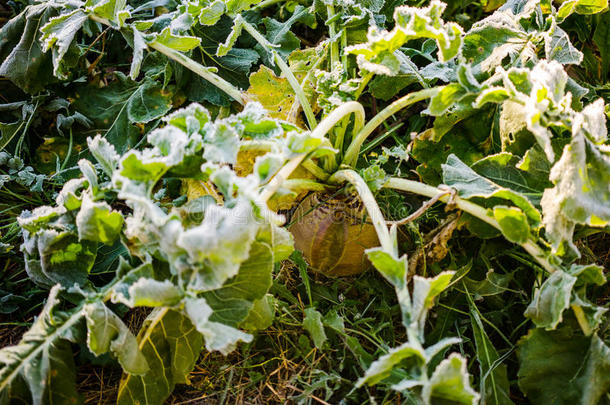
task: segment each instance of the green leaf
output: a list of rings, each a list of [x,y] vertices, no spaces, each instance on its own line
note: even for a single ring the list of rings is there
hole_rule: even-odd
[[[162,45],[171,49],[182,52],[187,52],[199,46],[201,39],[191,36],[184,36],[176,35],[172,33],[170,27],[166,27],[160,33],[155,36],[153,40],[149,42],[151,45],[158,44]]]
[[[610,24],[598,23],[596,26],[595,31],[593,37],[593,41],[596,45],[600,53],[601,57],[601,68],[602,78],[607,78],[610,73]],[[606,12],[606,13],[599,17],[598,21],[602,22],[608,19],[610,12]]]
[[[93,138],[88,138],[87,143],[90,152],[100,165],[105,174],[110,177],[118,166],[119,160],[120,158],[113,145],[100,135],[97,135]]]
[[[559,270],[553,273],[542,285],[535,294],[531,302],[525,312],[525,316],[529,318],[540,328],[545,328],[549,330],[555,329],[563,319],[563,313],[570,305],[572,290],[576,282],[577,278],[563,271]]]
[[[269,245],[259,242],[254,242],[250,250],[248,259],[242,263],[236,276],[230,279],[221,288],[202,294],[208,304],[214,311],[209,320],[236,327],[254,311],[254,302],[264,298],[272,283],[273,254]]]
[[[479,314],[475,307],[471,307],[470,315],[480,373],[480,382],[481,402],[491,405],[512,405],[513,401],[510,398],[510,386],[507,374],[507,366],[504,364],[496,364],[499,360],[499,356],[484,328]]]
[[[407,257],[405,256],[398,258],[386,252],[381,248],[374,248],[366,250],[367,257],[375,267],[391,284],[400,289],[406,287],[408,268],[407,261]]]
[[[76,223],[78,230],[78,235],[80,240],[84,239],[108,244],[112,244],[118,237],[122,229],[124,220],[120,212],[113,210],[105,201],[97,202],[93,202],[89,196],[83,196],[82,203],[79,212],[76,217]]]
[[[58,78],[67,79],[67,69],[64,65],[63,58],[71,45],[77,32],[81,29],[88,17],[86,13],[79,8],[74,11],[51,18],[49,22],[43,26],[40,30],[43,34],[40,39],[44,45],[43,51],[46,52],[50,49],[52,52],[53,72]]]
[[[430,378],[423,387],[421,395],[426,405],[430,405],[442,400],[452,403],[468,405],[474,405],[478,403],[480,395],[470,387],[469,376],[466,366],[466,361],[460,354],[454,353],[447,358],[443,360],[436,368]]]
[[[557,13],[559,19],[565,19],[570,15],[575,12],[579,14],[587,15],[600,13],[608,8],[608,0],[570,0],[563,3],[559,9]]]
[[[468,95],[468,91],[459,83],[452,83],[443,87],[431,98],[428,110],[431,116],[439,116],[444,114],[466,96]]]
[[[520,193],[507,188],[502,187],[488,179],[480,175],[465,164],[455,155],[450,155],[447,160],[446,164],[442,164],[443,174],[443,180],[445,184],[457,190],[460,197],[468,199],[473,197],[492,198],[500,198],[511,202],[523,211],[532,225],[537,226],[541,220],[541,216],[539,212],[529,200],[525,196]]]
[[[317,349],[322,349],[323,346],[327,339],[326,333],[325,333],[322,321],[322,315],[314,308],[306,308],[304,311],[305,316],[303,320],[303,327],[310,335]]]
[[[58,307],[59,301],[58,297],[61,287],[55,286],[51,290],[44,308],[31,327],[23,336],[20,342],[16,345],[6,347],[0,350],[0,401],[3,405],[17,403],[45,404],[49,403],[64,404],[79,403],[80,399],[75,386],[76,377],[73,353],[70,342],[76,340],[77,326],[82,317],[82,312],[79,308],[70,312],[60,311]]]
[[[39,28],[48,23],[51,18],[57,16],[64,5],[54,2],[45,2],[29,6],[17,16],[4,25],[0,31],[0,76],[5,76],[25,92],[32,94],[42,91],[50,83],[54,81],[52,59],[50,54],[43,53],[40,43],[40,35]]]
[[[455,272],[451,271],[445,271],[431,278],[427,278],[416,275],[413,278],[412,308],[410,316],[411,324],[416,327],[422,337],[428,311],[434,304],[435,299],[448,287]]]
[[[564,405],[594,405],[598,404],[603,395],[610,389],[610,349],[596,334],[586,337],[574,331],[569,326],[565,326],[560,329],[551,332],[540,329],[533,329],[520,341],[518,354],[520,367],[518,375],[519,386],[533,405],[551,404]]]
[[[98,301],[94,303],[86,304],[83,309],[87,324],[87,344],[92,353],[98,356],[111,351],[113,355],[117,358],[123,369],[126,373],[141,375],[146,373],[149,369],[146,359],[140,351],[138,345],[136,338],[122,321],[116,314],[106,307],[104,303]]]
[[[147,360],[150,369],[145,375],[124,374],[121,380],[118,392],[117,403],[123,405],[153,405],[162,404],[172,392],[176,384],[188,383],[188,375],[192,370],[198,358],[203,347],[203,338],[197,331],[187,317],[183,316],[180,312],[166,308],[160,308],[154,310],[147,318],[138,335],[139,349]]]
[[[366,371],[365,375],[358,380],[356,386],[360,387],[365,384],[374,385],[389,377],[394,369],[402,364],[407,360],[411,360],[417,365],[422,365],[426,363],[428,359],[422,347],[417,343],[406,342],[400,346],[389,350],[389,352],[373,362]]]
[[[248,331],[264,330],[272,325],[275,315],[275,300],[272,294],[266,294],[263,298],[255,300],[247,317],[238,326]]]
[[[522,244],[526,242],[530,239],[531,235],[527,217],[519,208],[497,205],[493,209],[493,215],[500,226],[500,230],[507,240],[514,243]]]
[[[74,96],[76,100],[73,105],[75,109],[93,120],[95,127],[89,132],[96,134],[101,132],[106,140],[115,147],[117,152],[122,153],[134,146],[140,137],[140,130],[133,124],[140,124],[149,122],[161,117],[172,108],[172,94],[153,80],[147,78],[138,83],[129,80],[120,73],[116,73],[118,80],[106,87],[100,88],[93,86],[83,86],[76,89]]]

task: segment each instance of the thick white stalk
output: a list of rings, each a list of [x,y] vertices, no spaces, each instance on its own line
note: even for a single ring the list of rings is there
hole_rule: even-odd
[[[348,182],[354,186],[367,210],[370,219],[374,226],[380,242],[383,249],[387,252],[397,253],[382,213],[377,203],[373,194],[362,177],[356,171],[349,169],[340,170],[333,174],[329,180],[332,183],[337,183]]]

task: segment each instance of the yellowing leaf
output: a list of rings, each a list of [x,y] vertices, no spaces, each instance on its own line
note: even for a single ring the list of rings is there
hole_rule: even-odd
[[[282,77],[277,77],[272,70],[262,65],[259,70],[251,75],[249,79],[250,83],[250,87],[247,91],[248,96],[253,100],[260,102],[269,113],[271,117],[285,120],[294,123],[297,117],[298,105],[295,101],[295,95],[287,79]]]

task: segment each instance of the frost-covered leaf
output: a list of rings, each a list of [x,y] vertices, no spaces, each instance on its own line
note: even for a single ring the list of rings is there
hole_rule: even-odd
[[[460,354],[454,353],[447,358],[443,360],[436,368],[430,378],[423,387],[422,392],[422,397],[426,405],[430,405],[443,400],[452,403],[468,405],[474,405],[478,403],[480,395],[470,386],[469,377],[466,366],[466,361]]]
[[[59,3],[49,1],[28,6],[18,15],[5,24],[0,31],[0,76],[5,76],[24,91],[33,94],[42,91],[49,83],[54,82],[52,57],[50,53],[44,53],[41,46],[39,29],[60,13],[63,5]]]
[[[39,30],[43,33],[40,39],[44,45],[43,52],[52,51],[53,70],[54,76],[64,79],[68,76],[63,61],[65,55],[72,43],[76,34],[81,28],[88,18],[85,12],[81,9],[77,9],[71,12],[62,14],[53,18]]]
[[[584,55],[573,46],[567,33],[555,24],[554,24],[549,32],[545,33],[545,52],[547,60],[553,60],[563,64],[574,64],[576,65],[581,63]]]
[[[210,321],[210,316],[214,313],[212,309],[203,298],[186,298],[184,301],[184,314],[189,317],[191,321],[199,333],[204,337],[206,349],[210,351],[220,351],[224,356],[234,350],[239,341],[247,343],[252,342],[252,335],[243,332],[233,327],[217,322]]]
[[[573,330],[567,325],[555,331],[546,331],[542,329],[533,329],[520,341],[518,353],[520,366],[518,375],[519,386],[532,404],[539,405],[547,404],[570,405],[594,405],[598,404],[603,395],[610,389],[610,349],[596,334],[586,337]]]
[[[543,221],[548,239],[552,242],[554,251],[561,255],[574,254],[579,252],[572,241],[572,237],[575,224],[584,224],[595,227],[602,227],[610,222],[610,149],[604,145],[596,145],[585,135],[584,131],[576,129],[571,142],[566,146],[560,159],[551,170],[550,179],[556,186],[545,191],[541,203],[544,216]],[[604,119],[603,115],[596,118],[601,120],[603,126]],[[580,121],[584,129],[587,121]],[[602,128],[595,124],[594,128]]]
[[[97,135],[93,138],[88,138],[87,143],[90,152],[100,165],[105,174],[110,177],[118,165],[119,159],[120,158],[113,145],[108,142],[107,140],[99,135]]]
[[[119,317],[102,303],[98,302],[86,304],[83,309],[87,324],[87,344],[92,353],[98,356],[110,351],[117,358],[123,369],[126,373],[141,375],[145,373],[150,369],[145,358],[138,348],[138,344],[136,338]]]
[[[403,45],[410,40],[418,38],[430,38],[435,40],[439,49],[438,56],[439,61],[445,62],[456,56],[461,46],[463,29],[455,23],[445,23],[440,17],[447,5],[437,0],[433,0],[428,7],[422,8],[403,6],[397,7],[394,12],[395,28],[391,31],[379,31],[375,27],[371,27],[367,35],[368,43],[347,47],[344,51],[356,55],[360,68],[374,73],[392,76],[397,74],[400,63],[395,53]]]
[[[113,210],[105,201],[97,202],[93,202],[89,196],[84,196],[82,202],[80,210],[76,217],[76,225],[78,229],[78,234],[79,240],[87,240],[99,242],[107,244],[112,244],[116,239],[121,231],[124,220],[120,212]]]
[[[404,363],[407,360],[411,360],[417,365],[425,364],[428,359],[420,344],[407,342],[400,346],[389,350],[389,352],[373,362],[366,371],[365,375],[358,380],[357,385],[359,387],[365,384],[373,385],[378,383],[390,376],[392,370]]]
[[[139,349],[147,360],[149,367],[149,371],[143,375],[123,374],[118,392],[117,403],[122,404],[134,405],[138,404],[151,405],[163,403],[173,390],[176,384],[188,383],[188,375],[192,370],[203,348],[203,338],[187,317],[177,311],[166,308],[160,308],[154,310],[146,319],[138,336]]]
[[[482,72],[492,72],[497,66],[501,66],[503,59],[507,57],[513,59],[523,51],[525,46],[529,46],[528,39],[528,34],[515,19],[503,12],[499,11],[492,15],[474,24],[470,30],[464,35],[461,51],[461,55],[472,65],[477,73]],[[529,52],[533,56],[534,52]]]
[[[80,402],[80,398],[76,390],[76,375],[72,349],[70,342],[76,340],[78,332],[76,327],[82,316],[80,311],[65,312],[58,309],[59,301],[58,295],[62,287],[56,286],[51,289],[46,303],[42,311],[17,345],[6,347],[0,350],[0,380],[1,394],[0,401],[4,404],[20,403],[43,404],[50,403],[67,404]]]
[[[304,311],[305,316],[303,320],[303,327],[310,335],[317,349],[322,349],[323,346],[327,339],[327,338],[322,321],[322,316],[319,311],[314,308],[306,308]]]

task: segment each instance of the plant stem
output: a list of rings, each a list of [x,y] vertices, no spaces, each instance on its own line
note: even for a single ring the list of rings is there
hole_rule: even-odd
[[[439,90],[436,88],[431,88],[418,91],[407,95],[392,103],[370,120],[357,134],[353,139],[347,150],[343,160],[343,164],[352,166],[356,163],[362,144],[371,133],[382,123],[388,118],[400,110],[410,105],[433,96]]]
[[[339,62],[339,53],[338,44],[333,38],[337,35],[334,19],[335,13],[334,6],[332,3],[327,5],[326,10],[327,10],[327,23],[329,31],[329,36],[331,41],[330,45],[330,49],[331,71],[335,64]]]
[[[455,196],[450,200],[451,196],[445,195],[439,198],[439,200],[445,202],[449,201],[454,204],[460,209],[492,226],[497,229],[501,230],[499,223],[490,214],[488,209],[468,201]],[[444,190],[418,182],[410,180],[398,178],[391,178],[383,187],[414,193],[432,198],[443,192]],[[549,262],[546,252],[533,241],[529,240],[521,245],[545,270],[552,274],[558,268]]]
[[[241,91],[230,83],[225,80],[211,71],[211,68],[204,66],[183,54],[177,51],[159,43],[152,42],[146,45],[156,50],[200,76],[214,85],[244,106],[246,102]],[[92,20],[102,24],[117,29],[109,20],[100,17],[94,14],[89,14],[89,18]]]
[[[354,127],[358,129],[362,127],[364,120],[364,110],[361,104],[354,102],[347,102],[334,110],[320,122],[320,124],[312,131],[311,136],[315,138],[317,137],[322,138],[340,121],[346,116],[353,113],[355,117],[354,122]],[[303,153],[291,158],[278,172],[265,187],[261,193],[260,197],[264,202],[268,201],[290,175],[300,164],[306,158],[307,154]]]
[[[330,176],[329,174],[320,167],[313,161],[311,159],[307,159],[302,163],[302,167],[304,168],[311,173],[317,178],[323,181],[326,181]]]
[[[284,187],[291,190],[310,191],[324,191],[330,187],[329,185],[322,183],[317,182],[313,180],[307,179],[294,179],[290,178],[292,179],[287,179],[284,183]]]
[[[264,48],[271,52],[274,61],[280,69],[290,84],[306,116],[310,129],[314,129],[317,124],[316,118],[304,92],[288,65],[275,50],[275,45],[271,44],[257,29],[241,18],[241,23],[244,29]]]
[[[394,245],[382,213],[376,201],[374,196],[366,183],[358,173],[351,169],[344,169],[334,173],[329,180],[332,183],[349,182],[354,186],[367,210],[375,229],[382,247],[386,251],[396,253]]]
[[[232,98],[240,103],[240,104],[245,105],[246,101],[243,96],[242,92],[230,83],[224,79],[212,72],[211,68],[203,66],[192,59],[177,51],[159,43],[154,42],[147,45],[156,50],[200,76],[211,83],[215,86],[223,91]]]

